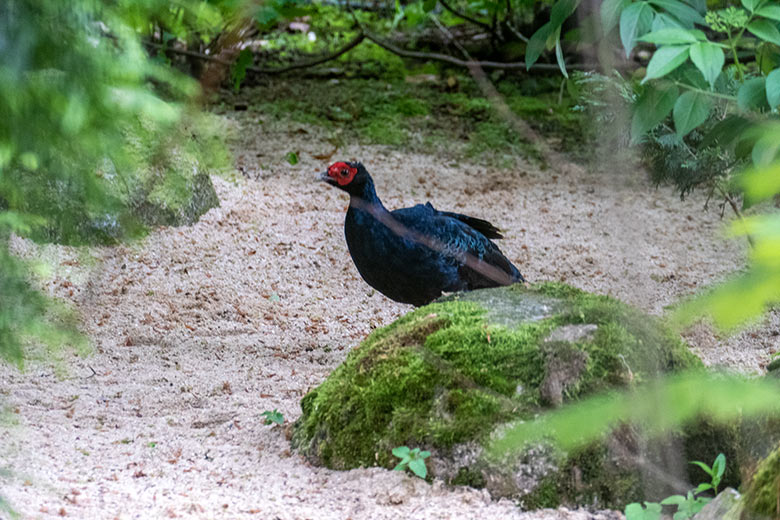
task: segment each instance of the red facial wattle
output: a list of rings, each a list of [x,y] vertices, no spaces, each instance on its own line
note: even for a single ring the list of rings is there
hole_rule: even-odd
[[[347,186],[353,179],[357,172],[357,168],[353,167],[346,163],[342,162],[337,162],[328,167],[328,176],[335,181],[341,186]]]

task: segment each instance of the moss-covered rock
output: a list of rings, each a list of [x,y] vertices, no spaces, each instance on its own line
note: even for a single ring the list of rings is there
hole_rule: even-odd
[[[21,190],[29,195],[20,210],[48,217],[30,230],[29,236],[35,240],[68,244],[111,243],[141,235],[147,227],[163,225],[188,225],[196,222],[202,214],[220,204],[209,176],[230,167],[230,158],[222,140],[213,129],[220,126],[205,116],[191,116],[183,119],[177,127],[165,126],[149,120],[139,119],[125,127],[115,149],[106,152],[106,156],[88,182],[53,181],[45,172],[31,172],[20,177]]]
[[[620,454],[638,443],[636,435],[627,427],[607,440],[565,455],[545,446],[533,446],[509,461],[491,462],[483,453],[487,440],[502,424],[518,418],[532,420],[541,410],[605,389],[631,387],[658,374],[703,366],[678,337],[660,325],[655,319],[610,298],[586,293],[561,284],[548,283],[531,287],[517,286],[459,294],[413,311],[387,327],[373,332],[322,384],[302,399],[303,416],[295,423],[292,445],[313,462],[337,469],[376,465],[391,467],[397,462],[391,454],[392,448],[403,445],[424,447],[434,453],[428,461],[431,474],[453,483],[487,487],[493,495],[521,498],[527,507],[555,506],[561,503],[592,503],[618,505],[643,497],[642,476],[631,455]],[[652,446],[641,453],[656,461]]]
[[[184,121],[183,127],[167,132],[146,121],[140,121],[126,132],[126,141],[129,154],[140,166],[129,179],[113,185],[120,197],[143,223],[148,226],[169,225],[173,226],[194,224],[203,213],[220,204],[209,175],[218,172],[230,165],[229,155],[222,141],[209,127],[215,123],[209,119],[191,118]]]
[[[744,509],[741,518],[745,520],[751,520],[755,518],[772,519],[780,519],[780,444],[774,451],[760,463],[752,480],[743,497]]]

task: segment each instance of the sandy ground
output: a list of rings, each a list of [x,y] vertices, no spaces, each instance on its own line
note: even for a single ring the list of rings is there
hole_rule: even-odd
[[[45,284],[50,293],[75,303],[95,350],[88,357],[66,356],[63,377],[51,365],[33,362],[22,372],[0,366],[1,398],[7,412],[0,435],[0,492],[24,518],[197,518],[362,519],[429,518],[605,519],[615,515],[565,510],[523,513],[509,501],[492,501],[485,492],[426,483],[400,473],[373,468],[339,472],[313,467],[289,449],[285,427],[263,425],[261,412],[278,408],[289,423],[300,415],[299,399],[319,383],[371,329],[389,323],[410,307],[391,302],[362,283],[348,255],[342,229],[347,196],[312,179],[326,165],[311,156],[330,150],[322,135],[289,123],[255,135],[252,113],[238,113],[234,117],[236,165],[247,179],[213,178],[222,203],[190,228],[160,228],[139,244],[83,250],[15,241],[18,254],[45,260],[53,269]],[[743,243],[723,240],[718,212],[702,212],[703,200],[695,196],[683,202],[667,189],[650,189],[637,171],[595,175],[573,165],[545,173],[530,165],[503,171],[381,148],[352,146],[333,159],[361,158],[373,174],[381,197],[390,209],[431,199],[436,207],[470,213],[490,220],[507,232],[500,246],[529,280],[561,280],[587,290],[610,294],[653,313],[744,265]],[[759,370],[777,344],[778,314],[772,314],[762,323],[732,338],[719,338],[702,325],[691,330],[687,337],[706,361],[749,372]],[[285,152],[297,150],[302,162],[292,167],[283,160]]]

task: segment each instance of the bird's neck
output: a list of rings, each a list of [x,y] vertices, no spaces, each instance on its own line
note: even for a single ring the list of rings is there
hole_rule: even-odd
[[[378,210],[386,210],[376,193],[373,181],[369,178],[363,185],[361,189],[354,193],[350,193],[350,209],[358,209],[375,211]]]

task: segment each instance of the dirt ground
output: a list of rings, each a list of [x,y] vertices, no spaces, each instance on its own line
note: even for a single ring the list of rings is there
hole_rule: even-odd
[[[45,261],[52,270],[44,282],[48,292],[75,304],[94,349],[86,358],[68,354],[59,367],[32,361],[23,372],[0,366],[1,397],[5,412],[0,433],[0,493],[23,518],[195,518],[354,519],[426,518],[609,519],[617,514],[562,510],[524,513],[508,501],[491,501],[486,492],[427,483],[400,473],[373,468],[340,472],[314,467],[290,450],[284,427],[263,425],[262,411],[279,409],[289,424],[299,416],[301,396],[321,382],[371,329],[387,324],[411,308],[388,300],[362,282],[349,257],[342,232],[347,196],[313,179],[327,164],[312,157],[330,150],[323,133],[284,122],[256,134],[250,111],[231,115],[236,164],[243,177],[213,179],[222,204],[191,227],[158,229],[139,244],[81,250],[58,246],[37,246],[18,238],[13,245],[20,255]],[[654,314],[744,265],[744,243],[724,239],[718,211],[703,212],[701,195],[682,201],[668,189],[652,189],[637,170],[595,174],[575,165],[545,172],[530,164],[497,172],[482,166],[378,147],[350,146],[332,159],[360,158],[373,174],[380,195],[389,209],[431,200],[436,207],[485,217],[506,231],[500,247],[529,280],[560,280],[586,290],[609,294]],[[690,329],[686,337],[707,363],[749,372],[759,371],[777,345],[778,317],[776,313],[734,337],[719,337],[703,324]],[[292,167],[283,159],[286,151],[299,151],[300,163]]]

